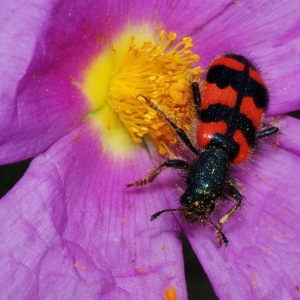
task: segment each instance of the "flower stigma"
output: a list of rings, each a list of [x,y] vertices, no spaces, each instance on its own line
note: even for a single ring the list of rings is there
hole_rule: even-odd
[[[191,82],[199,80],[202,70],[198,67],[192,67],[200,58],[190,50],[193,46],[191,37],[185,37],[178,42],[175,33],[162,30],[156,35],[144,25],[137,29],[129,29],[122,33],[112,44],[93,61],[86,71],[82,90],[89,101],[91,106],[91,110],[84,120],[92,118],[102,129],[103,151],[107,149],[119,153],[126,153],[126,149],[132,149],[133,142],[141,142],[145,135],[149,135],[158,147],[160,155],[171,153],[170,146],[176,144],[178,137],[174,129],[152,108],[146,102],[144,97],[150,100],[188,134],[190,134],[195,117],[195,112],[192,105]]]

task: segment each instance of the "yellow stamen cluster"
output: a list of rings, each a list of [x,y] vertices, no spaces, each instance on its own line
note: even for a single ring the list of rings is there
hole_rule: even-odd
[[[85,81],[82,86],[82,90],[91,104],[91,111],[85,119],[93,118],[102,129],[103,147],[111,145],[111,149],[128,145],[128,134],[124,133],[126,128],[134,142],[140,142],[146,133],[155,141],[161,154],[170,152],[169,145],[178,142],[178,137],[175,132],[157,112],[147,104],[144,98],[148,99],[158,107],[175,123],[190,134],[195,117],[191,92],[191,81],[199,81],[201,71],[200,67],[191,68],[200,58],[190,50],[193,46],[191,37],[186,37],[176,43],[176,34],[172,32],[168,34],[164,30],[160,31],[158,42],[154,42],[155,38],[148,31],[141,28],[135,36],[128,35],[129,31],[125,31],[110,49],[104,52],[95,59],[86,71]]]
[[[191,83],[199,75],[201,71],[199,67],[191,69],[192,65],[200,59],[190,50],[193,46],[191,37],[186,37],[172,47],[173,42],[176,40],[176,34],[172,32],[168,34],[164,31],[160,31],[160,41],[157,45],[150,41],[145,42],[142,47],[135,47],[135,37],[131,38],[130,46],[128,52],[121,62],[117,65],[112,77],[108,97],[108,102],[112,108],[117,114],[130,133],[133,140],[139,142],[145,134],[149,134],[156,142],[159,148],[159,152],[164,155],[168,149],[167,143],[175,144],[178,139],[175,133],[165,121],[148,105],[137,96],[142,95],[152,101],[174,121],[186,131],[189,132],[194,118],[194,111],[191,107]]]

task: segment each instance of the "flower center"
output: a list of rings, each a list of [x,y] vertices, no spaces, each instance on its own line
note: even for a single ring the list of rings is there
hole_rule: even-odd
[[[149,135],[157,144],[161,155],[170,152],[169,145],[174,144],[179,140],[176,133],[139,95],[142,95],[153,102],[157,106],[189,135],[195,118],[195,114],[191,100],[191,81],[198,81],[202,70],[198,67],[191,68],[200,58],[190,50],[193,46],[191,37],[186,37],[176,43],[176,34],[172,32],[168,34],[162,29],[157,40],[149,32],[143,28],[135,31],[135,36],[129,35],[129,30],[122,34],[112,47],[103,53],[91,64],[86,73],[83,91],[91,103],[92,109],[85,119],[93,118],[101,127],[103,135],[102,139],[104,148],[108,147],[116,151],[124,152],[124,148],[135,142],[140,142],[145,135]]]

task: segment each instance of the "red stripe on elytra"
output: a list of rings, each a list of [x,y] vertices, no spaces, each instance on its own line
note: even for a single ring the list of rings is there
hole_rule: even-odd
[[[262,119],[263,113],[263,109],[261,108],[257,108],[252,97],[244,97],[241,104],[240,109],[240,113],[241,113],[247,116],[253,123],[256,129],[258,128]]]
[[[234,164],[238,164],[245,160],[246,160],[249,154],[250,148],[241,130],[236,130],[233,136],[234,141],[238,144],[240,148],[239,151],[238,155],[236,157],[233,161]]]
[[[219,133],[224,135],[227,131],[228,130],[228,126],[226,122],[224,121],[217,121],[219,122],[203,123],[199,123],[197,134],[197,138],[198,144],[200,147],[204,147],[208,145],[214,135]]]
[[[265,84],[260,74],[255,70],[251,68],[249,70],[249,77],[253,79],[253,80],[257,82],[263,86],[265,86]]]
[[[237,91],[235,90],[230,86],[227,87],[223,89],[218,88],[216,84],[212,84],[206,83],[206,88],[204,93],[203,102],[201,108],[203,110],[207,109],[211,104],[220,104],[228,106],[232,108],[235,106],[237,97]]]
[[[217,66],[219,65],[223,65],[231,69],[238,71],[242,71],[246,68],[245,67],[244,63],[238,61],[233,58],[225,57],[223,57],[225,56],[217,58],[212,64],[211,67]]]

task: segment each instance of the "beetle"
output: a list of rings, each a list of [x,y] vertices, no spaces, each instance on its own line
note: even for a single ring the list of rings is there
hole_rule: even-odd
[[[193,162],[180,159],[168,159],[157,167],[147,178],[126,185],[128,187],[145,185],[155,180],[162,170],[166,168],[171,168],[183,170],[185,174],[186,188],[180,198],[181,207],[173,209],[166,209],[151,215],[151,222],[164,212],[178,211],[182,213],[185,220],[191,223],[205,221],[215,228],[220,244],[227,246],[229,242],[223,231],[223,226],[241,206],[243,197],[236,186],[234,178],[230,174],[230,167],[235,164],[239,164],[246,160],[259,139],[275,134],[279,129],[273,126],[265,127],[260,131],[263,115],[267,109],[269,100],[267,88],[259,72],[248,59],[241,55],[229,53],[214,59],[208,71],[202,100],[198,82],[191,83],[192,94],[198,120],[197,135],[198,148],[195,148],[186,133],[180,128],[157,106],[143,95],[139,95],[176,131],[180,139],[195,156]],[[219,220],[215,225],[208,216],[213,213],[216,207],[216,202],[226,195],[236,202]]]

